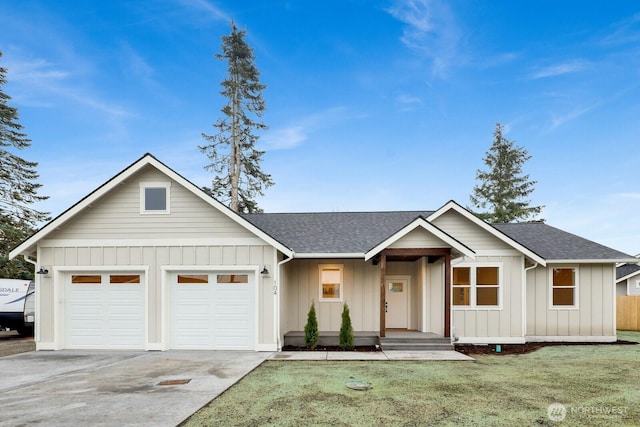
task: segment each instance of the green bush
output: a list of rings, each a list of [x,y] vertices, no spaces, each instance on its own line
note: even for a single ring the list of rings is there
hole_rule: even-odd
[[[307,347],[311,349],[315,349],[319,338],[318,323],[314,303],[312,302],[307,318],[307,322],[304,329],[305,335],[305,343]]]
[[[354,348],[354,339],[353,328],[351,322],[349,309],[346,303],[343,306],[341,326],[339,336],[339,347],[344,350],[350,350]]]

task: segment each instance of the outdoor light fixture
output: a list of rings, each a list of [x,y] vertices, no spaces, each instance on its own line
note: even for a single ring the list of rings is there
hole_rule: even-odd
[[[49,271],[48,270],[43,268],[42,266],[36,273],[36,274],[45,275],[49,273]]]
[[[267,269],[266,264],[261,271],[260,274],[264,275],[268,275],[269,274],[269,270]]]

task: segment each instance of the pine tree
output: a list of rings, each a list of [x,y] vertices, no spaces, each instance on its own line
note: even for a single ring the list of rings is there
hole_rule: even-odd
[[[267,129],[267,125],[255,119],[262,117],[266,108],[261,92],[267,87],[259,81],[260,73],[256,66],[253,51],[245,41],[246,31],[238,29],[232,20],[230,36],[222,36],[222,54],[216,54],[217,58],[227,63],[227,76],[221,84],[224,89],[219,93],[228,99],[227,103],[221,110],[223,117],[218,119],[214,125],[218,132],[214,135],[201,134],[209,144],[198,147],[206,154],[210,162],[204,169],[213,171],[216,175],[212,181],[212,186],[205,189],[209,194],[228,204],[230,208],[236,212],[260,212],[255,197],[263,194],[264,190],[274,184],[270,175],[263,172],[260,166],[264,152],[256,149],[255,144],[259,137],[255,132]]]
[[[506,139],[503,135],[504,126],[497,122],[494,134],[494,140],[483,161],[489,170],[477,170],[476,179],[480,183],[475,185],[470,199],[473,206],[485,211],[477,214],[487,221],[495,223],[503,223],[529,220],[540,214],[544,206],[531,206],[528,197],[534,190],[534,186],[538,182],[530,180],[530,175],[522,173],[522,167],[531,157],[524,148],[516,146],[513,141]]]
[[[48,198],[37,194],[42,185],[36,182],[39,176],[36,170],[37,163],[28,161],[17,155],[17,151],[25,149],[31,145],[31,140],[22,131],[23,127],[18,121],[18,112],[17,108],[9,106],[8,101],[12,98],[4,92],[3,87],[7,83],[6,76],[7,70],[0,66],[0,277],[11,278],[31,278],[33,266],[21,259],[8,261],[8,252],[30,234],[37,227],[38,223],[48,219],[48,214],[34,209],[31,205]],[[3,54],[0,50],[0,60]]]
[[[354,348],[354,336],[353,329],[350,317],[350,313],[348,305],[345,303],[343,307],[340,332],[339,333],[339,347],[344,350],[350,350]]]
[[[318,323],[315,308],[313,301],[307,316],[307,322],[304,329],[305,335],[305,343],[307,347],[313,350],[317,345],[319,337]]]

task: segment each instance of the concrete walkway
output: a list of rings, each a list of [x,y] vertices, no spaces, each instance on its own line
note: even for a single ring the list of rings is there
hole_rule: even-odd
[[[397,360],[414,361],[474,361],[476,359],[455,351],[405,351],[393,350],[391,351],[367,352],[316,351],[294,351],[274,353],[270,358],[272,360],[319,360],[342,361],[350,360],[357,361],[393,361]]]

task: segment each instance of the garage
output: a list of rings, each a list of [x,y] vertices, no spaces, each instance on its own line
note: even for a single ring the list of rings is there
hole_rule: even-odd
[[[145,349],[145,295],[144,274],[135,272],[75,272],[68,274],[65,283],[65,327],[65,348],[74,349]]]
[[[176,349],[231,350],[255,350],[255,280],[253,272],[229,272],[225,271],[213,272],[192,272],[186,271],[171,274],[170,319],[170,347]]]

